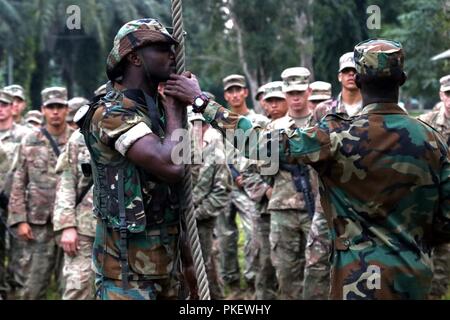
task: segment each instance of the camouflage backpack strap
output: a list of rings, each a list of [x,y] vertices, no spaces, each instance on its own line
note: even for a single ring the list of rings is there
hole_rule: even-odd
[[[128,232],[126,217],[124,195],[124,175],[123,168],[118,169],[118,197],[119,211],[120,227],[119,231],[120,235],[120,240],[119,244],[120,250],[120,258],[122,277],[122,283],[123,289],[128,288],[128,276],[129,272],[128,259],[127,236],[127,230]]]

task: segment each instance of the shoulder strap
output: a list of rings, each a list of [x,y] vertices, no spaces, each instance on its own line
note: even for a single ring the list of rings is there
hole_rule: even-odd
[[[161,137],[163,135],[163,131],[160,118],[159,116],[159,112],[156,105],[154,100],[149,95],[144,92],[143,93],[145,97],[145,100],[148,111],[152,124],[152,130],[154,130],[157,135]]]
[[[86,187],[82,189],[81,192],[76,199],[76,205],[74,206],[78,206],[83,200],[86,195],[90,190],[93,185],[93,181],[92,176],[88,184],[89,185],[84,186]]]
[[[48,140],[50,143],[54,153],[56,156],[58,158],[60,154],[60,151],[57,143],[56,142],[46,129],[47,128],[42,127],[40,130]]]

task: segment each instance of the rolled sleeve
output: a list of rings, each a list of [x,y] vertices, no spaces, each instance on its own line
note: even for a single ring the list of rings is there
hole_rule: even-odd
[[[147,135],[153,132],[145,122],[141,122],[136,125],[118,137],[115,143],[115,148],[118,152],[124,156],[132,145],[138,140],[146,135]]]

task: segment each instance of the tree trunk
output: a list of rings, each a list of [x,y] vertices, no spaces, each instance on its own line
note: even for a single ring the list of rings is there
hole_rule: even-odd
[[[243,33],[238,20],[233,10],[234,0],[229,0],[228,5],[230,12],[230,17],[233,22],[234,29],[236,33],[237,41],[237,45],[239,60],[244,72],[248,82],[248,87],[250,96],[254,109],[257,113],[264,114],[264,112],[259,104],[255,99],[255,95],[258,88],[258,80],[256,71],[250,71],[246,58],[245,50],[243,42]]]
[[[314,81],[313,57],[314,47],[314,40],[312,31],[313,23],[313,16],[312,11],[314,0],[308,0],[299,5],[297,13],[295,17],[296,38],[295,40],[299,47],[300,55],[300,66],[306,67],[311,73],[311,81]]]

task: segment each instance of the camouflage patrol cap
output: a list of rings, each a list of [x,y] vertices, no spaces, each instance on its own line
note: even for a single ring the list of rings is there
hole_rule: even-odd
[[[13,101],[13,96],[11,94],[4,90],[0,90],[0,102],[2,102],[6,104],[11,104]]]
[[[326,100],[330,99],[331,98],[332,90],[332,86],[330,83],[321,81],[317,81],[310,84],[311,91],[312,91],[310,96],[308,99],[309,101]]]
[[[43,106],[46,106],[52,104],[60,104],[67,105],[68,101],[67,100],[67,92],[66,88],[62,87],[50,87],[41,91]]]
[[[69,111],[66,117],[66,121],[68,122],[72,122],[76,113],[80,107],[89,103],[89,100],[86,99],[82,97],[74,97],[68,101]]]
[[[26,123],[35,122],[41,125],[43,122],[43,116],[41,112],[37,110],[30,110],[25,114],[24,118]]]
[[[114,70],[126,55],[138,48],[150,43],[161,43],[161,42],[173,44],[178,44],[178,41],[174,39],[168,31],[158,20],[149,18],[140,19],[131,21],[122,26],[116,35],[114,41],[114,45],[107,58],[107,75],[110,80],[114,80]]]
[[[242,88],[246,88],[246,81],[244,76],[243,75],[233,74],[226,77],[221,81],[223,81],[224,91],[225,91],[234,86],[240,87]]]
[[[267,87],[267,84],[265,84],[261,86],[257,89],[257,92],[255,98],[257,100],[259,100],[260,97],[264,95],[266,87]]]
[[[7,86],[2,90],[5,90],[6,91],[14,97],[20,98],[20,99],[25,101],[26,100],[25,97],[24,90],[22,86],[16,84],[12,84],[14,85]]]
[[[264,93],[263,100],[266,100],[271,98],[275,98],[286,99],[285,95],[283,92],[283,82],[281,81],[276,81],[266,84],[266,85]]]
[[[403,71],[404,57],[402,46],[399,42],[381,39],[370,39],[362,42],[355,46],[354,53],[355,62],[357,67],[357,73],[364,75],[369,75],[379,77],[386,77],[391,76],[394,71]]]
[[[106,86],[108,85],[104,84],[102,85],[95,90],[94,93],[95,96],[102,95],[107,93]]]
[[[310,72],[307,68],[301,67],[290,68],[286,69],[282,72],[281,77],[283,81],[283,92],[302,91],[306,91],[309,86],[309,82]]]
[[[351,68],[356,70],[356,66],[354,58],[354,53],[352,52],[347,52],[340,57],[339,62],[339,72],[342,72],[344,69]]]
[[[440,80],[440,91],[443,92],[450,91],[450,75],[449,75],[442,77]]]

